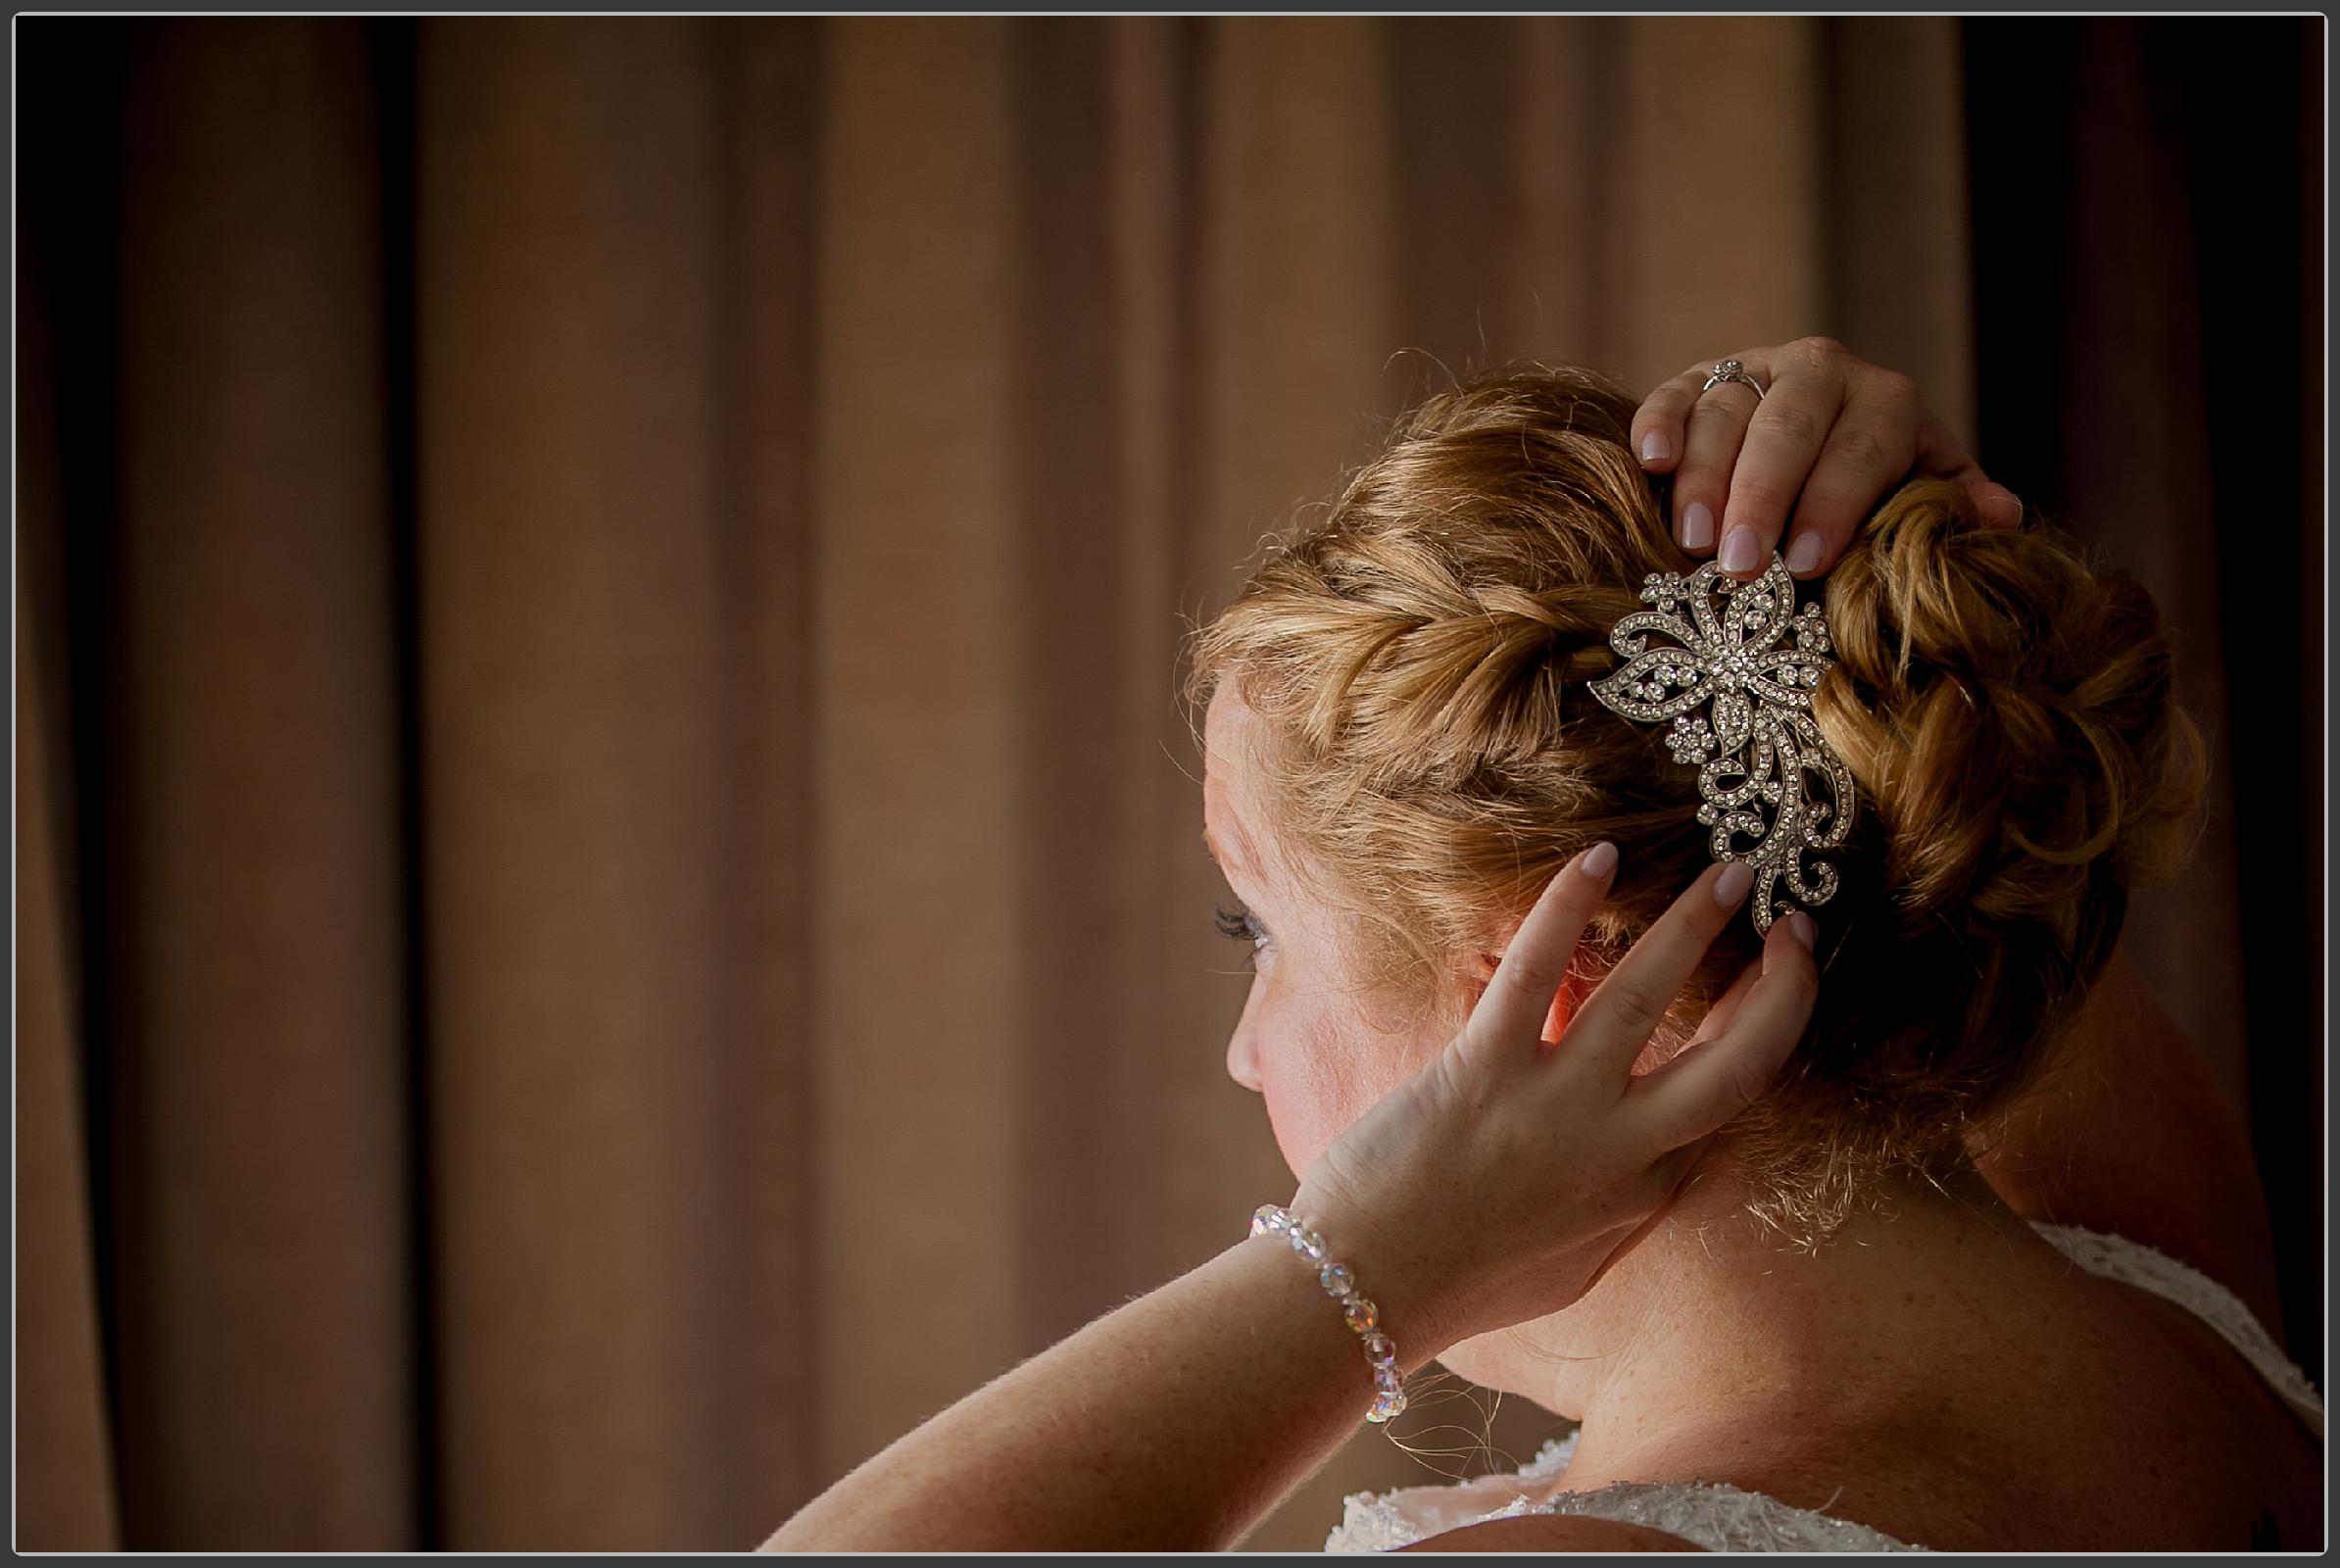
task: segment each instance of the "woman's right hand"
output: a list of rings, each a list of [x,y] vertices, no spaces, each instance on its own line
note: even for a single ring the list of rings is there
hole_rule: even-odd
[[[1891,489],[1915,474],[1949,477],[1967,488],[1987,523],[2008,528],[2020,523],[2023,507],[2012,491],[1991,481],[1940,419],[1928,411],[1911,378],[1864,361],[1830,337],[1807,337],[1779,347],[1747,349],[1731,355],[1767,388],[1763,399],[1741,382],[1724,382],[1702,393],[1714,361],[1694,367],[1654,388],[1634,416],[1630,440],[1646,472],[1673,473],[1674,535],[1689,555],[1716,551],[1720,569],[1739,580],[1752,579],[1786,534],[1785,566],[1797,578],[1811,578],[1832,567],[1859,523]]]
[[[1349,1126],[1311,1169],[1292,1205],[1315,1224],[1372,1293],[1407,1365],[1419,1365],[1461,1340],[1568,1307],[1658,1222],[1716,1132],[1764,1092],[1800,1038],[1818,996],[1810,917],[1799,912],[1775,921],[1761,956],[1711,1007],[1693,1043],[1646,1074],[1634,1075],[1634,1063],[1717,935],[1742,911],[1752,879],[1744,862],[1709,866],[1573,1011],[1559,1002],[1583,932],[1606,898],[1615,871],[1615,854],[1580,856],[1556,875],[1521,925],[1464,1029],[1441,1053]],[[1565,1011],[1556,1044],[1544,1032]]]

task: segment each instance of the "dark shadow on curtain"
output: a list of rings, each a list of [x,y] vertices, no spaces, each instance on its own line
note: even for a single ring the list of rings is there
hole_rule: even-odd
[[[118,1295],[109,1227],[90,1220],[113,1210],[110,1054],[93,1046],[110,1032],[111,950],[103,940],[108,889],[106,775],[87,760],[102,755],[111,656],[104,628],[112,609],[100,588],[116,501],[116,322],[124,65],[128,24],[32,18],[18,24],[19,47],[42,63],[20,71],[19,123],[33,130],[45,156],[20,156],[19,249],[20,572],[19,693],[41,736],[24,751],[24,766],[47,766],[46,777],[19,788],[45,803],[53,889],[19,887],[18,919],[30,923],[44,892],[56,922],[57,987],[69,1020],[61,1045],[74,1124],[64,1136],[81,1156],[78,1170],[58,1174],[74,1204],[27,1207],[26,1128],[19,1126],[19,1267],[61,1254],[87,1259],[86,1296],[63,1282],[20,1275],[18,1305],[23,1333],[43,1334],[51,1293],[71,1290],[100,1362],[95,1388],[54,1391],[35,1370],[19,1389],[19,1544],[39,1549],[117,1549],[128,1530],[119,1480],[124,1391],[110,1363]],[[95,1453],[71,1440],[88,1420],[102,1423],[109,1440]],[[19,1343],[19,1363],[57,1356],[61,1346]],[[20,829],[20,879],[36,858]],[[52,978],[21,973],[20,994]],[[19,1034],[20,1062],[38,1048]]]
[[[1974,21],[1964,24],[1971,158],[1980,458],[1993,476],[2102,547],[2153,589],[2172,626],[2187,700],[2208,722],[2220,766],[2199,867],[2181,885],[2137,906],[2130,939],[2164,998],[2245,1093],[2274,1234],[2290,1352],[2322,1381],[2324,1051],[2321,802],[2322,670],[2317,636],[2324,564],[2319,497],[2324,414],[2320,394],[2323,22],[2315,19]]]
[[[409,1030],[406,1068],[406,1262],[418,1305],[412,1318],[413,1422],[409,1435],[414,1550],[446,1550],[437,1449],[440,1382],[434,1282],[434,1193],[430,1170],[431,1055],[422,1032],[428,1005],[425,858],[412,851],[424,837],[418,494],[418,389],[415,376],[417,236],[415,210],[417,24],[414,19],[376,19],[366,23],[366,47],[373,87],[380,168],[382,402],[389,561],[398,834],[402,846],[400,990]]]

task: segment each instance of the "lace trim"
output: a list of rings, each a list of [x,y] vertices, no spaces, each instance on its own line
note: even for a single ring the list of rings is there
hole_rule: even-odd
[[[1573,1458],[1579,1433],[1548,1442],[1531,1461],[1512,1472],[1498,1472],[1454,1484],[1400,1488],[1386,1494],[1358,1493],[1344,1498],[1344,1518],[1329,1535],[1324,1548],[1330,1552],[1369,1552],[1392,1550],[1433,1535],[1496,1518],[1515,1517],[1534,1506],[1535,1483],[1553,1480]]]
[[[1562,1492],[1538,1501],[1536,1484],[1556,1479],[1574,1456],[1579,1433],[1547,1443],[1536,1457],[1513,1472],[1497,1473],[1455,1484],[1355,1494],[1345,1498],[1343,1520],[1327,1535],[1328,1552],[1384,1552],[1473,1524],[1536,1513],[1596,1517],[1658,1529],[1711,1550],[1926,1551],[1871,1528],[1722,1483],[1619,1483],[1584,1493]],[[2165,1252],[2116,1235],[2034,1222],[2033,1229],[2081,1268],[2152,1291],[2198,1314],[2242,1353],[2321,1438],[2324,1406],[2314,1385],[2232,1292]]]
[[[1651,1484],[1626,1482],[1584,1494],[1561,1493],[1537,1512],[1587,1516],[1642,1525],[1668,1533],[1712,1551],[1926,1551],[1926,1547],[1904,1543],[1866,1526],[1816,1511],[1794,1508],[1763,1494],[1745,1491],[1726,1483]]]
[[[2187,1264],[2156,1249],[2119,1236],[2081,1228],[2034,1222],[2033,1229],[2079,1266],[2093,1273],[2149,1290],[2182,1306],[2207,1322],[2256,1368],[2320,1439],[2324,1430],[2324,1405],[2317,1389],[2301,1368],[2287,1356],[2256,1315],[2233,1292]]]
[[[1515,1472],[1489,1475],[1454,1485],[1400,1489],[1387,1494],[1359,1493],[1344,1499],[1344,1519],[1326,1538],[1327,1552],[1387,1552],[1447,1531],[1488,1521],[1536,1514],[1577,1515],[1645,1526],[1671,1534],[1711,1551],[1925,1551],[1857,1523],[1787,1505],[1773,1497],[1723,1483],[1619,1483],[1584,1493],[1561,1493],[1538,1502],[1529,1483],[1556,1478],[1573,1458],[1579,1433],[1548,1442],[1536,1458]]]

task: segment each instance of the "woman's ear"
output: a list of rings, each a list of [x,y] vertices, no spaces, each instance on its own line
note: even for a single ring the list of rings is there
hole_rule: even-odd
[[[1558,1042],[1588,992],[1580,976],[1572,969],[1556,994],[1540,1038],[1548,1046]],[[1503,956],[1482,953],[1475,956],[1471,967],[1471,1001],[1474,1006],[1484,995]]]

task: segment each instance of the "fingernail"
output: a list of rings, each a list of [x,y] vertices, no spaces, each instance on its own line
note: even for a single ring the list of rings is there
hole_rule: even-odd
[[[2015,527],[2020,525],[2023,517],[2023,505],[2019,499],[2009,493],[1992,497],[1988,504],[1991,521],[2002,527]]]
[[[1713,894],[1718,904],[1727,908],[1736,906],[1745,896],[1752,884],[1753,873],[1743,860],[1733,860],[1727,863],[1713,886]]]
[[[1714,522],[1712,511],[1702,502],[1692,502],[1683,513],[1682,520],[1682,541],[1685,549],[1702,549],[1712,544],[1714,536]]]
[[[1671,448],[1670,441],[1664,431],[1652,430],[1644,435],[1640,447],[1640,460],[1645,463],[1663,462],[1670,456]]]
[[[1798,573],[1812,570],[1819,565],[1822,553],[1822,541],[1816,533],[1804,532],[1795,536],[1785,556],[1785,565],[1790,572]]]
[[[1617,863],[1619,854],[1616,847],[1612,842],[1604,841],[1595,845],[1585,852],[1581,862],[1581,869],[1586,876],[1596,878],[1607,875]]]
[[[1736,573],[1754,569],[1760,554],[1756,537],[1751,528],[1742,525],[1732,529],[1724,543],[1718,559],[1721,568],[1727,572]]]
[[[1798,910],[1788,918],[1791,935],[1809,951],[1814,948],[1816,940],[1816,924],[1809,915]]]

